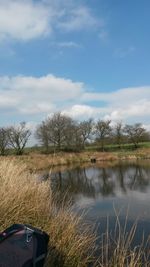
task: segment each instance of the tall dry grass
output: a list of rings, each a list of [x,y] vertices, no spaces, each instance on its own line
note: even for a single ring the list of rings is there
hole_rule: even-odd
[[[150,239],[148,236],[145,240],[144,234],[143,234],[141,242],[137,245],[133,245],[135,236],[136,235],[138,234],[137,229],[138,221],[136,221],[132,224],[130,229],[127,229],[128,219],[128,209],[127,212],[124,224],[120,222],[119,214],[116,211],[114,207],[114,211],[116,216],[116,222],[113,233],[112,234],[109,230],[109,218],[107,221],[107,228],[106,232],[102,235],[100,240],[99,257],[97,261],[97,266],[102,267],[150,267],[150,248],[149,250],[150,243]]]
[[[50,247],[48,259],[46,266],[62,266],[66,267],[87,266],[91,259],[93,252],[94,236],[90,234],[87,227],[83,228],[85,229],[81,234],[80,229],[80,217],[75,216],[69,209],[65,211],[63,207],[58,210],[56,205],[53,200],[53,196],[50,187],[50,182],[37,183],[36,177],[28,172],[25,165],[13,163],[15,161],[1,160],[0,165],[0,230],[3,230],[10,225],[14,223],[24,223],[31,224],[44,230],[50,235]]]
[[[78,165],[81,164],[85,163],[89,163],[91,162],[91,158],[95,158],[99,163],[104,164],[109,163],[109,164],[115,161],[120,160],[120,157],[117,157],[116,154],[111,153],[97,152],[91,152],[71,153],[60,152],[56,153],[47,155],[38,153],[31,153],[27,155],[17,156],[9,156],[9,160],[11,158],[17,162],[21,162],[26,164],[28,168],[32,171],[43,170],[58,166],[68,166],[74,164]],[[0,159],[2,158],[1,156]]]

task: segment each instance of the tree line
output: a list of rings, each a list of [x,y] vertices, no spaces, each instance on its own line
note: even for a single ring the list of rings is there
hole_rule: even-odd
[[[149,141],[150,139],[150,133],[143,127],[141,123],[136,123],[131,125],[127,124],[125,125],[121,122],[117,122],[116,124],[112,124],[111,120],[102,120],[100,119],[95,122],[92,118],[80,122],[75,120],[70,117],[59,112],[47,118],[38,125],[34,133],[35,138],[37,139],[39,144],[43,147],[45,153],[49,153],[53,148],[53,151],[59,151],[63,150],[68,151],[77,151],[84,150],[86,145],[95,145],[99,146],[101,151],[104,151],[106,144],[116,144],[120,149],[123,143],[132,143],[136,149],[140,142]],[[27,126],[25,122],[21,122],[18,126],[4,127],[0,127],[0,155],[6,155],[9,148],[13,148],[16,155],[22,155],[29,139],[31,135],[31,131]]]

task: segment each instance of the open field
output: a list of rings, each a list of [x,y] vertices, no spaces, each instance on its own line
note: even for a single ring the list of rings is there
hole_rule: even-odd
[[[105,151],[109,152],[113,152],[117,151],[116,152],[120,150],[126,151],[130,151],[135,150],[135,148],[134,144],[130,143],[128,144],[124,143],[126,144],[121,144],[120,147],[116,144],[109,144],[105,145]],[[91,145],[89,147],[88,145],[85,149],[88,151],[97,151],[99,150],[100,152],[101,148],[102,147],[95,145],[96,146]],[[138,144],[138,147],[139,149],[150,148],[150,142],[142,142]]]

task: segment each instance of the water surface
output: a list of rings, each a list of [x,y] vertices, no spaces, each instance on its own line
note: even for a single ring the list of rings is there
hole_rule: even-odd
[[[150,161],[144,160],[146,161],[126,162],[118,163],[113,166],[100,166],[97,164],[92,164],[82,167],[72,167],[68,169],[55,171],[54,169],[51,176],[53,192],[57,192],[60,203],[64,203],[70,202],[75,212],[81,210],[87,211],[85,218],[92,224],[98,224],[98,233],[100,234],[106,230],[106,221],[109,216],[109,228],[113,231],[116,218],[116,212],[119,214],[120,220],[123,226],[126,216],[128,217],[127,231],[135,221],[138,220],[138,225],[135,240],[136,245],[141,240],[143,232],[147,238],[150,233]]]

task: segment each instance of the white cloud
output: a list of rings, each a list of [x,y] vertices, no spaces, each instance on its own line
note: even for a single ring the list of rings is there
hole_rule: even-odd
[[[84,6],[79,6],[81,7],[74,8],[68,11],[70,13],[66,12],[64,18],[62,16],[62,20],[58,25],[60,28],[66,31],[87,30],[86,29],[92,28],[92,29],[96,28],[99,26],[101,26],[102,27],[104,23],[101,19],[101,21],[96,18],[91,14],[91,10],[88,8]]]
[[[81,105],[77,104],[71,107],[67,108],[61,112],[76,119],[80,119],[81,120],[89,118],[97,118],[105,114],[108,109],[104,108],[98,108],[91,106],[80,104]]]
[[[46,9],[43,5],[39,3],[37,4],[33,1],[5,0],[1,0],[0,3],[0,40],[4,40],[9,38],[26,41],[49,33],[52,32],[52,28],[50,24],[50,19],[52,19],[53,13],[52,15],[51,11]]]
[[[83,83],[75,83],[68,79],[60,78],[56,77],[53,75],[47,75],[39,78],[35,77],[27,77],[23,76],[9,77],[8,76],[0,78],[0,109],[7,107],[13,109],[22,114],[29,114],[46,113],[54,111],[56,106],[57,109],[57,104],[62,105],[66,102],[71,101],[80,97],[83,93]]]
[[[92,117],[96,119],[110,119],[114,122],[123,120],[122,121],[127,123],[142,122],[148,129],[149,125],[150,109],[150,86],[130,88],[126,88],[111,92],[105,93],[88,92],[85,84],[80,82],[75,82],[69,79],[61,78],[50,74],[42,77],[18,76],[12,77],[4,76],[0,77],[0,113],[5,115],[6,110],[11,110],[13,113],[13,118],[16,116],[27,118],[31,117],[31,120],[43,118],[49,114],[57,111],[61,111],[66,114],[80,120]]]
[[[62,113],[63,113],[70,116],[74,118],[78,118],[91,117],[93,116],[94,110],[92,107],[84,105],[75,105],[70,108],[62,111]]]
[[[82,5],[77,2],[71,0],[69,1],[64,0],[60,1],[57,0],[53,1],[16,0],[0,0],[0,41],[9,39],[26,41],[35,38],[46,36],[58,31],[78,31],[92,28],[103,27],[103,20],[95,17],[92,13],[91,9],[86,6],[87,5]]]
[[[143,124],[143,126],[146,130],[150,132],[150,124]]]
[[[91,117],[103,119],[109,119],[113,121],[130,121],[143,122],[148,123],[148,118],[150,115],[150,86],[143,86],[145,87],[125,88],[113,92],[105,93],[91,93],[86,91],[82,95],[80,100],[83,104],[74,106],[65,111],[69,114],[78,117],[76,118],[87,117]],[[96,103],[96,107],[94,106]]]
[[[121,106],[125,103],[132,103],[140,100],[143,99],[145,100],[150,98],[150,86],[145,86],[141,87],[132,87],[124,88],[117,90],[115,90],[109,93],[101,93],[89,92],[84,94],[82,99],[87,102],[90,101],[100,101],[107,102],[113,104],[121,105]]]

